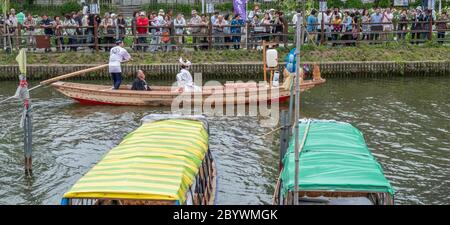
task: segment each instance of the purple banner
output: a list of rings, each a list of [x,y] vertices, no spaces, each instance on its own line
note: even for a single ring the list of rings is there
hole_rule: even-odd
[[[239,14],[244,21],[246,21],[246,6],[247,0],[233,0],[234,13],[237,14]]]

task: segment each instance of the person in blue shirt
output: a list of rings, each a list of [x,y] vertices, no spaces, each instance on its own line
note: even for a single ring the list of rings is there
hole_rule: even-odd
[[[317,26],[318,21],[316,15],[317,11],[314,9],[313,9],[307,19],[307,25],[308,39],[312,41],[316,41],[316,34],[315,34]]]
[[[231,23],[231,32],[232,34],[236,34],[239,36],[232,36],[232,42],[236,43],[240,43],[241,39],[241,35],[240,37],[241,31],[241,27],[244,26],[244,22],[240,15],[238,14],[236,14],[233,19]],[[236,44],[235,46],[234,44],[234,49],[238,49],[240,48],[240,44]]]
[[[345,27],[343,27],[345,34],[343,35],[342,40],[347,40],[349,41],[353,39],[352,37],[352,33],[350,33],[353,29],[353,20],[354,14],[350,15],[351,14],[347,11],[345,11],[344,13],[343,26]],[[351,43],[346,43],[346,45],[349,45]]]
[[[376,33],[372,33],[371,36],[371,40],[378,40],[379,36],[379,32],[378,34],[377,32],[383,31],[383,26],[382,24],[378,24],[382,22],[383,15],[381,13],[381,9],[379,8],[377,8],[375,14],[374,12],[371,16],[370,23],[374,24],[375,25],[371,25],[371,31]]]

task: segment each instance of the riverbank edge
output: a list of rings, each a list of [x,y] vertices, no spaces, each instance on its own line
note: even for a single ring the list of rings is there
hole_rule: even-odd
[[[352,61],[330,62],[305,62],[305,64],[319,64],[323,78],[327,78],[340,77],[340,78],[351,77],[379,77],[402,76],[409,76],[450,75],[450,60],[441,60],[437,61],[405,61],[401,62],[393,61]],[[208,79],[222,80],[227,79],[257,80],[262,79],[263,67],[261,62],[253,62],[231,63],[218,62],[214,63],[197,63],[192,65],[191,71],[195,73],[202,73],[203,80]],[[145,70],[148,80],[173,80],[175,75],[179,70],[179,64],[167,63],[160,63],[156,64],[142,64],[138,65],[128,64],[123,65],[123,73],[125,78],[129,78],[134,76],[134,72],[140,69]],[[72,72],[96,66],[99,64],[33,64],[27,66],[28,79],[33,80],[39,80],[46,79]],[[18,80],[19,69],[17,65],[0,65],[0,80]],[[84,75],[75,79],[83,80],[110,79],[106,68],[102,70]],[[284,70],[284,63],[280,63],[280,71]]]

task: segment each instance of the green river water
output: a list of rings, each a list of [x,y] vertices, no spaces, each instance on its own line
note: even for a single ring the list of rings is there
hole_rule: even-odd
[[[364,133],[369,147],[382,166],[387,177],[396,191],[396,204],[450,204],[450,77],[415,78],[353,79],[329,79],[325,85],[313,89],[302,94],[301,117],[341,120],[352,123]],[[19,101],[10,101],[0,105],[0,204],[59,204],[62,195],[106,153],[121,141],[124,136],[138,127],[140,118],[149,113],[169,113],[171,108],[92,106],[83,106],[67,98],[50,88],[42,88],[31,93],[34,108],[33,129],[33,163],[34,173],[31,179],[25,176],[23,166],[22,131],[19,127],[20,115]],[[209,117],[211,133],[210,145],[218,165],[218,204],[270,204],[277,176],[279,139],[279,132],[262,137],[264,133],[270,132],[271,128],[260,127],[261,117],[248,117]],[[0,100],[13,94],[17,86],[16,82],[0,82]]]

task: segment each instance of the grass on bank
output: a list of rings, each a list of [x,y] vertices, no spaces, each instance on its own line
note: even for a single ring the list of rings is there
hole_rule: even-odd
[[[315,62],[358,61],[417,61],[446,60],[450,60],[450,46],[443,46],[435,44],[425,44],[421,46],[407,44],[393,43],[373,45],[362,44],[356,47],[346,46],[321,46],[317,47],[310,45],[305,45],[301,50],[302,61]],[[221,63],[258,62],[262,62],[262,52],[254,50],[242,50],[227,50],[195,51],[180,51],[149,53],[130,53],[134,59],[133,64],[173,63],[177,63],[180,56],[188,59],[194,63],[211,63],[216,62]],[[71,52],[55,53],[28,53],[27,64],[99,64],[108,62],[109,54],[105,52],[96,53],[77,53]],[[8,65],[17,64],[15,60],[17,52],[9,55],[0,51],[0,65]],[[291,48],[278,48],[279,60],[282,63]]]

